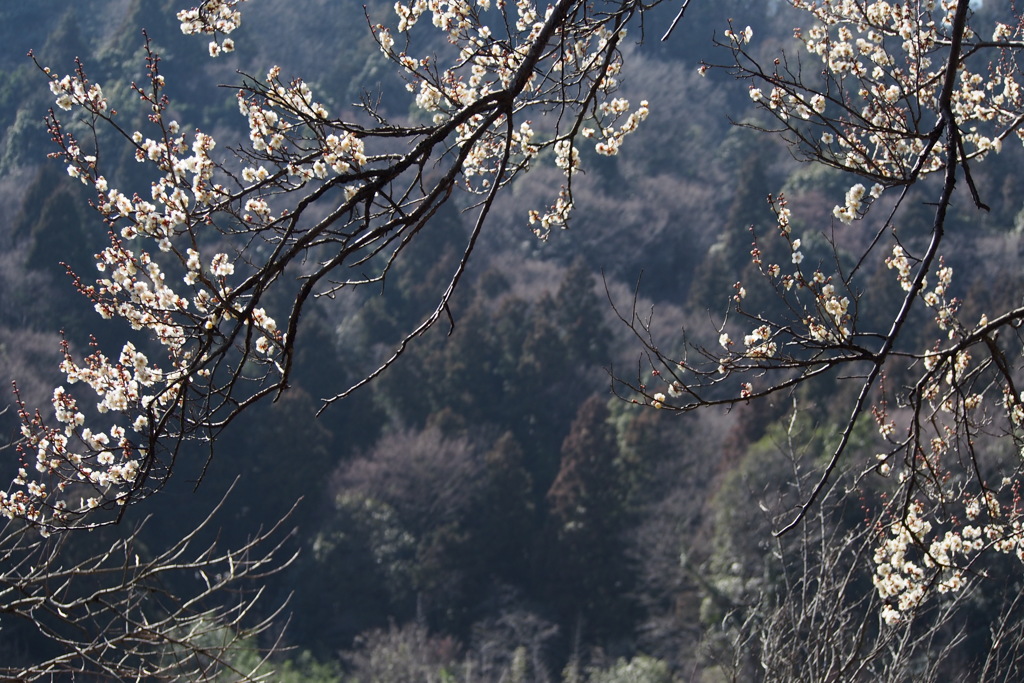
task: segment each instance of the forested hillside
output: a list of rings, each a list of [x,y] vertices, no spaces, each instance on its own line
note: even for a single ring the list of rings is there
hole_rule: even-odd
[[[880,210],[852,232],[837,232],[832,211],[852,183],[840,171],[796,158],[755,105],[748,86],[727,69],[697,70],[733,59],[722,32],[749,25],[758,39],[749,51],[767,65],[779,51],[796,56],[795,14],[786,3],[752,0],[693,1],[672,36],[661,42],[681,3],[663,3],[629,29],[619,93],[632,102],[649,101],[649,116],[614,157],[581,148],[583,172],[573,178],[574,213],[569,228],[536,238],[526,208],[547,205],[563,176],[552,162],[517,178],[498,195],[461,281],[436,324],[417,338],[388,370],[342,400],[324,402],[374,371],[435,307],[474,227],[476,195],[455,196],[418,229],[416,240],[378,283],[310,300],[301,317],[286,389],[240,414],[210,439],[182,440],[167,485],[126,511],[119,523],[69,537],[60,551],[70,560],[134,534],[128,558],[157,558],[170,543],[202,525],[196,543],[238,547],[282,521],[273,570],[249,578],[263,593],[239,624],[269,619],[268,627],[246,639],[232,666],[253,670],[267,651],[271,680],[378,681],[556,681],[897,680],[968,679],[985,670],[1020,671],[1018,646],[992,634],[1020,622],[1021,566],[1007,558],[987,569],[991,579],[977,590],[938,598],[895,635],[886,633],[872,579],[877,512],[891,480],[872,468],[840,467],[797,532],[775,537],[781,513],[798,508],[842,435],[855,393],[839,370],[761,399],[680,413],[652,408],[658,354],[681,359],[693,343],[715,348],[722,333],[744,338],[733,312],[740,281],[745,284],[743,309],[769,318],[786,307],[773,291],[749,285],[762,276],[751,254],[755,239],[767,262],[789,262],[789,247],[767,240],[779,223],[767,197],[785,196],[805,262],[853,264],[887,220]],[[332,114],[366,120],[361,101],[412,127],[428,120],[373,37],[370,24],[395,22],[392,4],[300,0],[249,3],[232,51],[211,60],[201,40],[181,34],[174,0],[0,3],[0,376],[28,409],[52,413],[63,339],[76,357],[98,350],[116,358],[125,339],[155,358],[166,352],[124,321],[103,321],[75,278],[95,278],[95,254],[111,245],[93,190],[69,176],[43,123],[54,96],[27,52],[59,74],[73,72],[77,57],[115,105],[128,131],[146,123],[129,83],[146,81],[146,39],[167,82],[170,119],[218,138],[218,153],[246,145],[235,85],[277,64],[284,84],[301,75]],[[977,213],[966,194],[951,204],[944,250],[964,319],[1021,305],[1024,210],[1019,142],[1006,140],[1006,150],[970,168],[989,210]],[[8,619],[0,606],[0,662],[11,670],[55,655],[61,649],[26,620]],[[876,260],[856,265],[860,277],[883,285],[857,292],[861,329],[884,325],[900,308],[892,270]],[[928,242],[937,179],[925,179],[902,199],[899,234],[908,248]],[[146,187],[157,178],[110,134],[102,163],[117,187]],[[0,420],[0,474],[16,478],[24,419],[12,397]],[[877,429],[869,416],[852,427],[844,462],[875,463]],[[917,311],[902,334],[922,348],[931,344],[931,314]],[[158,579],[166,594],[186,593],[210,578],[198,571]],[[288,295],[269,288],[261,307],[287,312]],[[1019,457],[1012,442],[985,452],[991,464]],[[233,252],[229,234],[210,237],[203,249]],[[990,0],[974,8],[980,18],[1007,9]],[[883,389],[913,382],[908,376],[885,376]],[[858,661],[847,677],[831,661]],[[367,272],[388,256],[382,251],[366,261]]]

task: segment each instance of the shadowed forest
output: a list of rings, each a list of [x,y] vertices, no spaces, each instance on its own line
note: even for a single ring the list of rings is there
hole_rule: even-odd
[[[273,616],[271,628],[252,638],[250,657],[273,648],[274,681],[621,682],[812,680],[785,668],[874,638],[880,628],[870,569],[850,559],[871,553],[870,503],[842,496],[848,475],[839,475],[802,530],[776,539],[777,514],[804,499],[808,477],[828,456],[855,396],[835,376],[755,403],[678,414],[638,404],[616,379],[639,385],[652,379],[644,348],[624,320],[637,311],[662,345],[716,344],[738,282],[756,280],[751,241],[775,228],[767,196],[786,195],[810,263],[860,251],[875,232],[871,225],[837,236],[831,229],[832,207],[850,185],[838,171],[798,161],[778,139],[761,133],[747,86],[722,69],[698,74],[700,63],[729,63],[729,52],[712,44],[731,21],[752,26],[766,55],[793,48],[793,16],[777,1],[694,2],[669,40],[658,41],[677,11],[672,2],[648,13],[624,43],[623,96],[650,101],[650,116],[615,157],[588,152],[573,188],[576,210],[570,228],[539,241],[528,228],[525,210],[561,181],[554,166],[522,176],[497,200],[449,313],[379,378],[318,414],[323,401],[373,371],[436,303],[472,226],[467,202],[445,204],[379,286],[308,306],[286,392],[245,412],[211,443],[186,443],[167,489],[130,509],[120,524],[76,536],[64,548],[71,558],[138,528],[134,551],[145,557],[199,525],[224,500],[201,540],[235,546],[283,520],[280,557],[295,559],[262,579],[253,619]],[[88,203],[95,197],[54,159],[43,118],[53,99],[28,53],[65,74],[79,57],[114,102],[134,97],[127,84],[144,76],[143,27],[166,75],[172,111],[183,129],[210,132],[228,149],[240,129],[233,82],[279,64],[284,79],[302,74],[332,111],[345,112],[368,100],[398,119],[416,121],[405,86],[372,39],[367,19],[392,21],[390,3],[368,2],[366,14],[346,1],[253,2],[234,37],[240,49],[213,60],[178,28],[176,2],[131,0],[38,1],[0,6],[0,376],[30,406],[49,406],[64,338],[76,351],[148,342],[122,322],[101,321],[68,272],[91,277],[108,229]],[[982,312],[1018,305],[1024,281],[1020,266],[1024,205],[1018,156],[1003,153],[972,169],[991,211],[978,215],[966,201],[952,205],[950,234],[945,252],[965,307]],[[864,668],[846,680],[864,680],[873,671],[928,680],[940,663],[949,679],[976,674],[993,651],[989,632],[1022,583],[1019,564],[991,568],[997,588],[937,601],[903,640],[860,655],[899,658],[901,670]],[[13,663],[47,657],[54,645],[0,612],[0,659]],[[924,198],[929,180],[900,218],[904,240],[926,239],[933,219]],[[109,145],[105,168],[124,185],[148,182],[129,150]],[[901,304],[888,285],[861,293],[863,314],[886,321]],[[850,459],[871,460],[873,424],[854,432]],[[0,415],[0,444],[14,444],[21,424],[13,407]],[[761,312],[780,304],[770,293],[751,290],[744,307]],[[18,464],[10,447],[0,452],[0,474],[15,476]],[[884,477],[857,481],[866,492],[883,490]],[[884,265],[871,263],[879,282],[894,279]],[[923,315],[908,322],[910,340],[926,322]]]

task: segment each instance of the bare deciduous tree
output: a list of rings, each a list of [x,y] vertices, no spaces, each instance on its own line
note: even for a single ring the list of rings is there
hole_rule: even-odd
[[[210,531],[224,500],[193,530],[154,555],[140,539],[141,525],[95,549],[96,544],[82,545],[83,536],[57,533],[45,538],[23,520],[9,520],[0,533],[0,609],[7,637],[16,640],[22,633],[35,653],[50,652],[48,657],[20,662],[13,651],[0,667],[3,680],[30,681],[77,675],[113,680],[154,679],[213,680],[229,671],[236,680],[263,680],[269,670],[264,657],[278,647],[259,644],[257,637],[269,628],[284,606],[261,605],[263,579],[287,567],[295,557],[284,550],[287,517],[274,527],[256,532],[246,544],[222,551]]]

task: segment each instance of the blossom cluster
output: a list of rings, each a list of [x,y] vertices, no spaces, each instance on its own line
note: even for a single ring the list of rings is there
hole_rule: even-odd
[[[67,382],[53,392],[53,426],[21,404],[22,437],[19,449],[24,465],[10,490],[0,495],[0,514],[35,521],[44,530],[65,525],[83,513],[112,503],[124,505],[143,483],[142,473],[152,470],[153,446],[167,433],[166,414],[178,408],[189,387],[211,376],[209,345],[224,334],[222,324],[246,329],[257,353],[271,366],[284,337],[271,316],[232,289],[235,261],[229,254],[200,247],[216,216],[230,207],[231,193],[217,180],[218,164],[210,157],[217,143],[202,131],[186,136],[176,122],[164,119],[163,82],[151,63],[152,92],[135,89],[150,108],[150,122],[159,134],[148,138],[141,130],[126,134],[138,162],[151,165],[159,174],[146,196],[116,188],[101,172],[96,155],[86,153],[76,138],[53,116],[48,123],[70,175],[96,191],[95,207],[109,228],[109,245],[94,256],[98,275],[92,285],[76,276],[78,290],[91,299],[100,317],[121,319],[159,343],[164,363],[158,364],[131,342],[124,343],[119,354],[110,357],[98,348],[78,362],[65,342],[61,370]],[[80,109],[95,119],[113,115],[99,85],[89,83],[81,68],[73,75],[58,78],[45,69],[58,104]],[[187,430],[189,425],[179,422],[175,428]]]
[[[788,310],[798,317],[789,322],[770,319],[765,313],[746,310],[747,287],[741,282],[734,284],[733,307],[736,313],[753,324],[743,335],[741,344],[736,343],[725,329],[719,330],[718,343],[727,353],[718,357],[717,375],[724,377],[756,368],[774,370],[800,367],[806,363],[806,353],[817,355],[824,349],[836,350],[854,342],[853,294],[848,282],[837,275],[827,275],[820,266],[814,269],[806,268],[803,239],[793,235],[792,213],[785,196],[769,197],[770,206],[776,218],[777,236],[788,246],[789,264],[767,261],[760,243],[756,239],[750,253],[751,263],[783,300]],[[742,382],[737,395],[742,401],[758,396],[751,382]],[[705,355],[711,356],[711,351],[705,350]],[[771,390],[770,381],[765,389]]]
[[[967,583],[966,569],[985,549],[1012,556],[1024,562],[1024,523],[1014,507],[1001,505],[997,491],[986,491],[980,495],[968,497],[963,504],[965,523],[945,525],[940,529],[928,520],[923,504],[917,500],[911,503],[901,517],[890,524],[874,553],[875,570],[873,580],[876,590],[884,602],[880,617],[890,625],[898,623],[922,604],[933,588],[943,593],[960,591]]]
[[[572,16],[574,3],[563,1],[541,10],[534,0],[499,1],[479,0],[401,0],[394,5],[397,26],[373,25],[373,35],[383,53],[402,69],[416,105],[439,129],[458,116],[454,129],[456,146],[460,149],[459,171],[469,191],[484,194],[504,185],[548,149],[554,153],[555,164],[567,178],[550,207],[527,213],[534,232],[543,239],[553,227],[565,227],[573,210],[571,178],[581,170],[579,138],[592,140],[594,150],[601,155],[617,155],[626,136],[634,132],[650,113],[646,100],[634,108],[627,99],[614,96],[622,63],[616,47],[625,35],[624,21],[639,8],[631,7],[620,16]],[[281,83],[276,67],[267,75],[267,86],[258,88],[264,101],[247,100],[240,94],[239,107],[250,119],[250,139],[255,151],[281,154],[290,141],[292,150],[314,151],[288,134],[291,129],[328,124],[326,107],[314,102],[307,86],[298,80],[287,86]],[[367,163],[362,138],[351,130],[320,136],[323,156],[309,164],[293,162],[286,167],[286,174],[297,183],[326,178],[328,169],[343,175]],[[240,25],[239,3],[245,0],[220,0],[178,13],[184,33],[228,34]],[[451,67],[441,68],[442,59],[433,54],[419,59],[400,49],[413,43],[413,31],[429,19],[429,25],[442,32],[453,48]],[[242,173],[247,183],[274,181],[272,169],[249,166]],[[510,105],[497,113],[478,108],[479,103],[511,93]],[[569,130],[560,130],[567,109],[579,109]],[[224,44],[211,43],[211,55],[226,49]],[[359,191],[358,184],[345,188],[348,199]],[[460,115],[470,108],[480,109],[479,113]],[[280,112],[292,114],[292,120],[285,121]]]
[[[69,111],[75,106],[86,106],[101,112],[105,112],[109,109],[107,100],[103,93],[102,88],[99,84],[89,82],[82,73],[67,75],[60,79],[54,78],[49,81],[49,87],[52,93],[56,98],[56,106],[65,111]]]
[[[812,13],[819,22],[804,33],[798,33],[808,51],[819,57],[833,75],[851,77],[850,94],[856,94],[862,103],[859,113],[866,123],[861,129],[848,122],[838,140],[839,145],[846,148],[852,166],[860,165],[883,176],[901,177],[919,162],[925,170],[938,168],[943,164],[940,156],[925,143],[909,112],[916,102],[931,102],[942,83],[940,76],[944,68],[944,45],[949,41],[942,28],[951,24],[956,2],[924,3],[918,12],[915,7],[879,1],[865,3],[854,12],[851,1],[819,4],[804,0],[798,0],[795,5]],[[1019,99],[1002,97],[994,101],[986,92],[988,79],[964,69],[960,76],[961,85],[953,94],[953,112],[966,130],[978,122],[998,120],[1005,123],[1015,117],[1020,104]],[[977,134],[968,139],[979,153],[992,148],[992,138]],[[964,37],[969,40],[973,35],[969,27]]]
[[[139,435],[148,432],[153,409],[173,403],[178,398],[174,390],[168,390],[162,371],[150,363],[147,357],[129,341],[123,347],[117,360],[108,359],[101,351],[92,352],[81,364],[75,363],[65,343],[61,369],[70,385],[82,382],[99,401],[95,407],[98,414],[136,415],[127,429],[116,420],[109,428],[97,432],[94,422],[88,422],[75,396],[64,386],[56,387],[51,398],[58,427],[47,427],[40,416],[29,414],[24,405],[20,405],[22,443],[17,447],[24,463],[13,483],[16,487],[8,492],[0,491],[0,514],[8,518],[20,518],[40,523],[44,530],[67,523],[74,513],[96,508],[111,500],[123,506],[141,473],[148,450],[129,437],[129,430]],[[76,502],[65,497],[75,491],[81,492]],[[47,481],[55,482],[52,491]],[[32,474],[26,468],[31,464]]]
[[[850,223],[865,211],[865,198],[866,190],[863,184],[857,183],[850,187],[845,196],[845,201],[843,206],[836,206],[833,210],[833,215],[844,223]],[[879,198],[884,190],[884,185],[876,183],[867,194],[873,199]]]
[[[918,295],[927,307],[933,310],[935,322],[939,330],[945,333],[951,341],[963,327],[957,320],[956,316],[960,304],[959,300],[948,296],[948,291],[954,271],[940,258],[939,267],[935,270],[936,284],[932,289],[928,289],[928,277],[922,276]],[[897,244],[892,247],[892,255],[885,259],[885,265],[890,269],[896,271],[900,286],[906,292],[910,292],[915,284],[912,275],[912,260],[901,245]]]
[[[1019,504],[1018,485],[1011,471],[1004,469],[999,487],[994,489],[983,483],[973,494],[956,470],[965,457],[976,458],[975,441],[978,431],[992,430],[999,412],[986,407],[986,396],[1001,392],[1001,400],[987,402],[1002,408],[1009,438],[1024,422],[1024,393],[1017,395],[1003,376],[995,381],[985,373],[987,363],[975,361],[976,344],[992,335],[998,327],[983,314],[975,325],[967,324],[958,317],[959,301],[949,295],[954,271],[940,258],[928,274],[915,272],[923,265],[897,243],[884,263],[895,272],[904,292],[912,292],[917,283],[916,298],[934,313],[934,324],[944,338],[919,356],[923,371],[910,400],[928,415],[934,433],[928,440],[919,428],[913,439],[902,440],[897,434],[897,424],[884,407],[875,410],[880,435],[892,445],[892,451],[877,455],[879,473],[888,476],[897,463],[892,456],[901,450],[906,455],[897,480],[927,496],[937,508],[928,510],[918,501],[888,526],[888,535],[875,553],[875,588],[886,603],[881,616],[889,623],[896,623],[924,601],[934,586],[940,592],[958,591],[966,585],[966,569],[986,551],[1012,555],[1024,562],[1024,533]],[[965,502],[962,518],[939,513],[955,504],[958,496]],[[1012,503],[1000,502],[1001,495],[1012,494]],[[934,286],[929,287],[929,276],[934,277]],[[907,559],[916,552],[917,560]],[[971,472],[966,481],[975,479]]]
[[[242,180],[249,185],[247,191],[256,192],[258,196],[250,197],[243,206],[245,223],[264,226],[275,223],[269,201],[261,195],[263,190],[276,186],[291,190],[315,180],[327,180],[333,177],[345,178],[357,175],[369,162],[365,142],[356,131],[330,119],[327,107],[316,100],[310,87],[302,80],[282,81],[280,68],[274,65],[267,73],[262,83],[251,83],[249,97],[240,90],[237,97],[239,112],[246,118],[253,159],[263,160],[265,164],[246,166],[241,171]],[[346,199],[351,200],[362,184],[353,183],[344,187]]]
[[[177,14],[181,30],[185,35],[206,34],[213,35],[215,39],[209,43],[209,53],[211,57],[216,57],[225,52],[230,52],[234,50],[234,41],[230,38],[226,37],[218,41],[216,37],[222,34],[226,36],[234,31],[241,24],[241,13],[236,6],[246,0],[205,0],[200,6],[180,11]]]
[[[626,99],[614,96],[622,61],[614,48],[625,35],[625,29],[608,26],[608,20],[598,17],[569,22],[560,15],[571,4],[563,2],[540,11],[534,0],[517,0],[512,7],[503,2],[453,0],[446,2],[414,0],[394,4],[398,22],[394,31],[382,25],[375,26],[375,36],[382,51],[402,68],[418,108],[429,115],[434,125],[443,125],[464,109],[502,93],[523,88],[508,109],[497,116],[481,112],[456,125],[457,146],[463,148],[462,173],[471,192],[487,193],[530,165],[544,150],[551,149],[555,165],[566,175],[566,183],[549,209],[529,211],[528,218],[537,235],[545,238],[553,227],[565,227],[572,210],[571,180],[581,168],[579,137],[592,141],[598,155],[617,155],[626,136],[634,132],[650,113],[646,100],[635,107]],[[417,59],[398,49],[394,34],[403,34],[409,44],[411,31],[428,14],[431,22],[459,52],[451,67],[441,70],[431,58]],[[559,130],[561,112],[570,107],[585,108],[593,126],[575,118],[571,130]],[[527,63],[540,41],[554,37],[556,46],[545,51],[541,64]],[[555,95],[551,88],[556,79],[562,91]],[[557,75],[557,79],[537,77],[545,72]]]
[[[790,4],[811,16],[812,25],[795,30],[796,39],[822,64],[822,82],[813,84],[776,62],[774,71],[765,71],[751,59],[748,75],[755,82],[749,89],[751,100],[784,123],[809,149],[811,154],[839,168],[877,179],[883,185],[904,183],[919,174],[938,170],[946,166],[944,146],[937,144],[933,127],[942,123],[942,117],[921,117],[921,109],[930,109],[938,102],[948,60],[959,60],[957,78],[948,101],[967,159],[1001,151],[1004,139],[1013,133],[1024,139],[1024,104],[1014,59],[974,60],[950,52],[950,31],[958,3],[954,0],[896,4],[882,0],[790,0]],[[848,224],[862,211],[864,185],[853,185],[844,204],[836,207],[835,216]],[[996,22],[991,32],[993,43],[1017,46],[1022,27]],[[729,31],[727,46],[743,61],[749,36]],[[962,37],[969,47],[979,42],[969,23]]]

